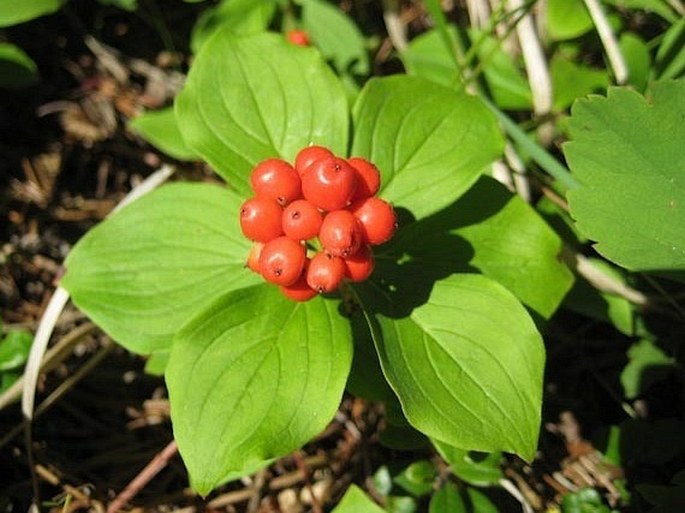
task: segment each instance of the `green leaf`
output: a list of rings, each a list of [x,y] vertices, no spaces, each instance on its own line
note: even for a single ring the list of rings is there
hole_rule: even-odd
[[[456,486],[450,483],[446,483],[439,491],[434,494],[429,505],[429,513],[498,513],[498,508],[492,503],[488,497],[481,492],[468,486],[461,494]]]
[[[182,93],[177,97],[176,110],[178,122],[187,145],[210,163],[229,184],[243,194],[250,194],[249,177],[252,168],[261,160],[279,156],[291,162],[299,150],[311,143],[324,145],[337,154],[344,154],[347,148],[348,110],[344,89],[315,49],[300,47],[287,43],[281,35],[266,33],[244,37],[237,37],[223,29],[209,40],[195,60]]]
[[[148,353],[170,348],[173,336],[186,321],[201,311],[220,294],[262,281],[245,267],[250,242],[241,235],[239,224],[239,210],[242,200],[234,193],[213,185],[180,183],[167,185],[142,197],[88,232],[76,245],[65,261],[67,272],[61,283],[70,293],[75,304],[118,342],[133,352]]]
[[[477,98],[456,92],[418,77],[394,76],[368,80],[353,109],[355,132],[351,154],[364,156],[373,161],[381,171],[382,183],[381,196],[399,206],[410,210],[416,218],[424,217],[448,205],[461,195],[474,183],[485,167],[501,154],[503,143],[495,118]]]
[[[129,128],[135,132],[151,144],[163,152],[179,160],[199,160],[199,157],[191,150],[187,146],[184,141],[179,128],[173,108],[166,108],[155,111],[150,111],[142,114],[134,119],[128,124]]]
[[[455,89],[460,83],[459,72],[455,61],[445,44],[441,34],[437,29],[432,29],[412,39],[404,51],[399,55],[408,74],[422,77],[442,85]],[[456,30],[451,27],[448,33],[453,42],[456,37]]]
[[[0,342],[0,371],[4,371],[13,370],[19,368],[25,364],[33,341],[33,336],[30,332],[18,330],[11,330]]]
[[[563,244],[559,237],[529,205],[491,178],[482,177],[466,194],[453,204],[432,216],[413,224],[400,218],[400,229],[384,249],[384,253],[396,257],[415,273],[443,277],[455,272],[471,272],[475,269],[505,286],[524,303],[546,319],[554,313],[573,283],[573,274],[560,260]],[[401,265],[398,270],[398,286],[410,302],[419,303],[428,296],[427,287],[413,278]],[[377,266],[380,271],[384,269],[382,260]],[[402,276],[406,276],[406,284]]]
[[[563,513],[611,513],[612,510],[604,504],[601,496],[597,490],[593,488],[585,488],[573,493],[566,494],[562,500],[561,509]]]
[[[448,482],[432,496],[429,505],[429,513],[467,513],[467,511],[460,496],[457,487],[453,484]]]
[[[675,78],[681,76],[685,70],[685,17],[676,23],[665,33],[656,55],[656,72],[657,78],[662,79]]]
[[[635,335],[635,318],[633,305],[625,298],[601,291],[584,280],[577,280],[574,286],[564,298],[564,307],[593,319],[608,323],[614,326],[617,330],[626,335],[631,336]],[[604,260],[596,258],[588,259],[594,267],[600,268],[601,272],[619,282],[627,284],[625,277],[614,267]]]
[[[629,361],[621,373],[620,380],[623,387],[625,397],[630,399],[634,398],[644,391],[648,389],[650,385],[659,380],[664,378],[674,370],[674,359],[668,356],[657,346],[652,341],[643,339],[631,346],[627,353]]]
[[[387,497],[386,501],[385,506],[387,513],[415,513],[417,510],[417,504],[416,500],[412,497],[404,496],[391,496],[393,495]]]
[[[302,6],[302,23],[312,42],[319,50],[326,59],[331,61],[336,70],[341,73],[346,71],[359,75],[368,75],[370,68],[364,37],[352,19],[337,7],[321,0],[298,0],[295,2]]]
[[[15,45],[7,43],[0,43],[0,88],[16,89],[32,85],[38,81],[38,71],[35,63],[25,52]]]
[[[381,508],[366,495],[360,488],[353,484],[351,484],[337,507],[333,509],[332,513],[384,513],[384,510]]]
[[[660,16],[665,20],[674,23],[679,19],[678,17],[665,1],[661,0],[604,0],[609,4],[625,10],[630,9],[640,9],[655,13]]]
[[[547,7],[547,28],[549,36],[553,41],[559,41],[573,39],[582,35],[592,29],[593,25],[592,19],[589,14],[582,0],[548,0]]]
[[[319,297],[306,303],[296,303],[285,298],[275,285],[263,284],[225,294],[183,327],[175,339],[166,373],[175,437],[195,490],[204,496],[230,473],[240,473],[251,466],[285,455],[298,448],[325,428],[338,407],[350,366],[352,351],[348,323],[338,312],[336,303]]]
[[[511,56],[501,48],[501,41],[482,32],[470,31],[469,35],[473,45],[477,46],[476,54],[480,61],[488,88],[494,102],[502,108],[511,109],[525,109],[531,106],[531,93],[529,85]],[[409,74],[423,77],[440,84],[453,88],[460,86],[460,72],[454,59],[446,46],[439,30],[433,29],[411,40],[407,48],[400,56]],[[450,26],[448,31],[453,47],[456,43],[457,34],[455,28]]]
[[[475,486],[499,486],[499,482],[504,477],[501,469],[502,455],[500,452],[489,454],[476,453],[457,448],[436,440],[431,440],[436,449],[449,465],[452,472],[458,477],[464,481]]]
[[[582,97],[594,92],[604,92],[609,84],[609,78],[606,70],[599,70],[576,64],[570,60],[565,59],[559,55],[555,55],[552,59],[550,67],[550,71],[552,79],[552,86],[554,93],[554,106],[555,110],[562,111],[571,105],[576,98]]]
[[[204,43],[215,33],[224,30],[237,35],[250,35],[265,31],[274,15],[276,4],[271,0],[222,0],[219,4],[202,12],[194,26],[191,34],[190,45],[193,53],[197,54]]]
[[[354,353],[351,368],[346,387],[349,392],[358,397],[373,401],[395,400],[394,394],[383,376],[377,354],[374,348],[373,341],[367,322],[361,312],[354,312],[350,318],[354,348]]]
[[[667,81],[655,85],[649,102],[632,90],[625,88],[609,88],[608,98],[598,97],[577,101],[573,107],[569,127],[572,140],[564,146],[564,152],[572,170],[584,186],[569,192],[569,207],[580,231],[591,240],[597,241],[596,250],[610,260],[631,270],[685,270],[685,205],[682,200],[685,196],[685,154],[682,150],[682,142],[685,138],[685,125],[681,122],[685,111],[685,81]]]
[[[502,48],[502,40],[485,34],[484,32],[470,31],[470,36],[474,45],[478,45],[477,54],[480,60],[486,82],[494,103],[503,109],[522,110],[532,108],[532,95],[528,81],[523,75],[514,58]]]
[[[434,482],[437,476],[436,470],[432,463],[426,460],[420,460],[410,464],[399,474],[394,479],[395,483],[412,495],[418,498],[422,496],[427,495],[432,491]]]
[[[385,375],[400,401],[406,417],[413,426],[429,436],[459,448],[486,452],[505,451],[517,453],[525,458],[532,458],[536,448],[540,421],[544,351],[541,338],[527,312],[509,291],[492,280],[478,274],[457,274],[435,282],[427,300],[416,305],[408,314],[395,308],[398,297],[402,292],[391,280],[378,276],[380,283],[362,284],[359,288],[364,306],[377,305],[378,311],[369,318],[374,330],[374,339]],[[403,270],[415,282],[421,281],[420,269]]]
[[[644,91],[648,80],[651,67],[651,57],[649,48],[645,42],[637,35],[633,33],[627,32],[622,34],[619,42],[619,46],[628,68],[629,74],[628,81],[639,91]]]
[[[685,502],[685,470],[681,470],[680,472],[676,473],[671,482],[671,486],[667,486],[644,484],[638,484],[636,487],[637,491],[650,503],[657,506],[649,511],[649,513],[680,513]]]
[[[66,0],[22,0],[20,1],[5,1],[0,7],[0,27],[5,27],[29,21],[33,19],[59,10]]]
[[[159,351],[152,353],[146,362],[144,370],[148,374],[156,376],[163,376],[167,366],[170,355],[170,351]]]
[[[100,4],[105,5],[113,5],[123,10],[131,11],[135,11],[138,7],[138,0],[98,0]]]

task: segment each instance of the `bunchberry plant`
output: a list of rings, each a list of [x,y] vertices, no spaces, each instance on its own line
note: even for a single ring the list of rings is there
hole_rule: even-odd
[[[349,95],[316,48],[295,46],[279,34],[263,33],[239,36],[226,29],[208,38],[192,65],[185,88],[176,101],[174,117],[189,151],[205,159],[226,182],[226,187],[193,183],[171,183],[145,196],[89,232],[70,253],[63,282],[77,304],[128,350],[144,354],[170,354],[166,372],[174,434],[195,490],[205,494],[220,483],[255,470],[301,446],[327,426],[345,390],[388,403],[412,426],[442,447],[511,452],[530,459],[535,451],[539,426],[544,355],[540,337],[529,313],[545,319],[555,310],[573,278],[557,257],[562,243],[533,210],[483,174],[502,151],[503,139],[494,117],[479,99],[418,77],[396,76],[368,80],[350,107]],[[526,275],[520,275],[520,262],[526,262]]]

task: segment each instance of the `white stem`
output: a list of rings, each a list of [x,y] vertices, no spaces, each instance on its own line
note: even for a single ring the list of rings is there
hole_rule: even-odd
[[[22,395],[22,411],[25,418],[29,420],[33,419],[33,413],[36,387],[42,360],[55,325],[69,298],[69,293],[61,287],[58,287],[51,298],[39,324],[35,337],[30,350],[29,357],[24,372],[24,385]]]
[[[649,299],[641,292],[608,275],[601,270],[586,257],[577,253],[569,253],[564,257],[570,265],[593,286],[598,290],[619,296],[638,306],[644,306],[649,303]]]
[[[24,381],[22,393],[22,412],[27,420],[32,420],[35,401],[36,387],[40,369],[48,344],[56,323],[69,298],[69,293],[61,287],[57,287],[39,323],[24,372]],[[160,185],[173,174],[174,168],[165,164],[128,193],[120,203],[110,212],[109,217],[126,205]]]
[[[604,47],[616,80],[619,85],[626,84],[628,77],[628,69],[620,49],[617,41],[606,16],[598,0],[585,0],[585,3]]]
[[[401,53],[406,49],[407,45],[406,28],[400,17],[399,4],[398,0],[383,0],[383,15],[384,21],[390,40],[397,51]]]
[[[161,168],[149,176],[128,193],[116,207],[109,213],[108,217],[119,211],[121,209],[135,200],[151,191],[163,183],[174,173],[175,169],[171,166],[165,163]]]
[[[506,479],[500,479],[499,482],[500,485],[521,504],[524,513],[535,513],[532,507],[514,484],[510,481]]]
[[[535,26],[533,18],[529,12],[518,20],[516,31],[520,44],[533,97],[534,112],[538,115],[547,115],[551,110],[553,101],[551,80],[546,60]],[[511,11],[518,11],[524,9],[524,0],[508,0],[508,6]]]
[[[487,0],[467,0],[466,3],[467,8],[471,25],[475,29],[482,29],[488,26],[490,14],[490,7]]]
[[[530,203],[531,201],[531,192],[529,180],[527,174],[525,165],[516,152],[511,143],[507,143],[505,147],[504,154],[508,164],[513,171],[513,179],[515,187],[515,190],[518,194],[525,202]]]

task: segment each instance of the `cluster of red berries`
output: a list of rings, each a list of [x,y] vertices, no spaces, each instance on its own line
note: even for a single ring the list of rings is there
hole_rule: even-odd
[[[240,223],[243,234],[255,243],[248,257],[247,266],[270,282],[278,285],[288,298],[298,301],[307,301],[319,293],[329,293],[335,291],[344,279],[354,282],[365,281],[375,268],[373,254],[369,246],[384,243],[392,237],[397,225],[395,213],[391,205],[375,196],[380,186],[380,175],[376,166],[364,158],[354,157],[347,159],[337,157],[329,150],[320,146],[309,146],[298,152],[294,166],[283,160],[274,158],[259,163],[252,171],[251,184],[255,196],[242,204],[240,215]]]

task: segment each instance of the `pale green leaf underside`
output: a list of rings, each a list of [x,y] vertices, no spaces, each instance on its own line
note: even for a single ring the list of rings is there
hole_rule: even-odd
[[[637,93],[627,88],[610,88],[607,98],[594,97],[574,103],[570,125],[571,141],[565,145],[564,151],[571,169],[583,186],[569,193],[570,209],[580,231],[590,239],[597,241],[596,248],[603,256],[631,270],[685,270],[685,152],[682,147],[685,136],[685,81],[666,81],[654,86],[652,99],[649,103]]]
[[[238,218],[241,200],[236,194],[216,186],[204,184],[172,184],[164,186],[134,202],[87,233],[76,245],[65,262],[67,272],[61,283],[70,293],[76,305],[117,341],[133,352],[148,353],[170,347],[174,335],[181,325],[208,305],[213,299],[227,291],[257,283],[259,278],[244,266],[251,243],[241,235]]]
[[[151,111],[141,114],[130,122],[127,126],[151,144],[163,152],[179,160],[199,160],[199,157],[191,150],[187,147],[179,129],[175,114],[173,108],[166,108],[155,111]]]
[[[489,452],[501,450],[516,453],[531,460],[536,448],[540,419],[544,350],[540,336],[524,308],[505,288],[481,275],[461,273],[436,282],[427,302],[415,308],[408,317],[398,318],[379,315],[380,332],[375,338],[384,373],[396,393],[411,424],[429,436],[459,448]]]
[[[296,303],[286,299],[274,285],[262,284],[225,295],[187,324],[175,339],[166,375],[170,398],[174,433],[195,489],[204,495],[228,475],[250,470],[271,459],[285,455],[301,446],[326,427],[338,407],[350,366],[352,351],[348,322],[337,313],[337,303],[318,298],[306,303]]]
[[[244,195],[250,194],[249,177],[252,168],[260,161],[272,157],[281,157],[292,162],[298,151],[312,142],[326,146],[337,154],[344,154],[347,148],[348,126],[348,107],[345,93],[340,83],[316,50],[288,44],[281,34],[264,33],[243,37],[234,35],[228,30],[221,30],[208,40],[195,60],[183,92],[177,97],[176,110],[180,128],[187,145],[205,159],[231,186]]]
[[[380,79],[371,79],[363,89],[353,109],[355,131],[352,154],[367,157],[377,165],[382,175],[382,189],[380,195],[398,206],[409,209],[416,218],[424,217],[450,204],[470,187],[482,172],[501,152],[503,143],[495,118],[478,99],[417,77],[393,76]]]

